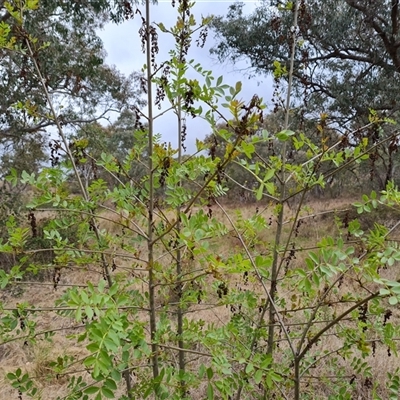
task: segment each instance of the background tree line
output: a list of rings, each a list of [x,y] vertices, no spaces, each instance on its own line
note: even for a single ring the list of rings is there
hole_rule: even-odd
[[[323,114],[327,114],[326,122],[343,135],[364,125],[369,121],[371,108],[380,116],[398,120],[399,105],[397,94],[400,68],[399,59],[399,5],[397,0],[360,1],[356,0],[330,1],[323,2],[302,0],[299,6],[299,24],[297,34],[302,47],[296,55],[293,80],[295,91],[293,101],[300,119],[304,118],[318,122]],[[270,1],[265,0],[249,15],[243,14],[243,3],[236,3],[231,6],[228,15],[215,18],[213,23],[218,43],[211,51],[223,62],[228,59],[233,62],[243,58],[250,61],[249,75],[261,74],[270,76],[288,70],[287,51],[290,44],[291,14],[279,12],[292,2]],[[398,167],[398,140],[393,138],[387,145],[376,150],[370,158],[370,173],[380,190],[392,179],[396,179],[395,171]],[[396,126],[376,126],[347,138],[348,146],[357,143],[365,136],[373,143],[392,134]],[[281,100],[274,98],[279,108]]]

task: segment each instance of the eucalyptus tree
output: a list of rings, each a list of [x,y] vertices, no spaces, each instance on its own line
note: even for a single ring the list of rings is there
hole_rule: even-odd
[[[299,23],[296,34],[302,46],[296,55],[294,73],[294,100],[303,113],[318,119],[322,113],[327,113],[327,121],[336,122],[336,127],[345,133],[351,128],[358,128],[369,121],[371,108],[381,115],[397,119],[399,115],[400,105],[398,98],[400,70],[400,23],[399,2],[395,0],[362,1],[358,0],[329,0],[325,1],[301,0],[299,6]],[[221,60],[235,61],[243,58],[250,61],[249,74],[277,74],[288,70],[287,55],[290,38],[288,34],[292,25],[291,14],[284,11],[292,8],[292,1],[265,0],[250,14],[244,14],[243,3],[231,4],[228,14],[214,19],[213,25],[218,42],[211,52]],[[398,142],[394,140],[375,153],[371,159],[370,174],[377,177],[381,189],[391,179],[395,179],[394,168]],[[394,129],[379,129],[375,127],[362,135],[358,133],[348,141],[352,144],[366,135],[372,144]]]
[[[26,2],[35,10],[25,13],[23,25],[18,17],[18,9],[20,1],[2,1],[0,3],[0,20],[3,44],[8,41],[19,43],[29,37],[35,37],[34,50],[36,59],[40,66],[47,89],[57,107],[57,116],[65,128],[72,128],[105,116],[110,110],[119,111],[140,102],[139,74],[133,72],[128,78],[120,73],[116,68],[105,63],[106,52],[97,32],[109,21],[121,22],[132,17],[135,2],[103,1],[69,1],[47,0],[39,1],[33,0]],[[32,138],[37,138],[37,143],[41,143],[48,128],[55,125],[55,121],[46,114],[46,100],[42,90],[40,79],[34,72],[34,67],[31,59],[25,51],[15,52],[3,46],[0,50],[0,91],[2,95],[0,101],[0,143],[3,147],[4,152],[13,153],[12,145],[16,144],[16,149],[24,145],[28,146]],[[33,155],[39,159],[44,153]],[[32,164],[36,161],[32,159],[27,162]],[[46,52],[39,51],[46,47]],[[25,156],[30,156],[28,151]]]
[[[9,1],[1,0],[0,5],[0,30],[1,34],[0,59],[0,134],[0,176],[1,182],[0,201],[2,205],[0,218],[5,217],[12,208],[16,212],[24,185],[12,189],[4,179],[12,169],[34,173],[50,163],[49,155],[53,153],[58,144],[51,142],[50,132],[54,133],[55,119],[49,116],[46,106],[47,100],[42,88],[41,78],[36,74],[32,59],[24,48],[23,43],[29,37],[35,37],[34,50],[36,60],[40,66],[47,89],[54,102],[58,119],[66,130],[72,132],[83,128],[88,122],[92,122],[108,117],[110,111],[119,112],[126,110],[135,105],[142,105],[139,73],[134,72],[129,76],[125,76],[114,67],[105,64],[106,52],[98,33],[108,21],[120,22],[133,17],[135,1],[69,1],[49,0]],[[18,10],[25,3],[32,9],[24,14],[23,25]],[[11,43],[22,43],[18,52],[10,48]]]

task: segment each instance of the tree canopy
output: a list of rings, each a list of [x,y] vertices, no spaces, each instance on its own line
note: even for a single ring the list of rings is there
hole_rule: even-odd
[[[17,5],[12,2],[0,1],[0,29],[3,41],[9,41],[21,47],[18,52],[3,45],[0,49],[0,92],[8,95],[0,98],[0,142],[2,149],[12,153],[17,142],[19,147],[28,145],[35,135],[38,142],[46,129],[54,124],[54,120],[48,116],[47,101],[41,86],[41,78],[34,72],[33,59],[38,63],[48,91],[57,107],[58,118],[65,127],[79,127],[83,123],[96,120],[111,111],[120,111],[140,102],[139,74],[133,72],[128,78],[120,73],[116,68],[105,63],[106,52],[97,32],[108,21],[120,22],[125,18],[133,18],[134,2],[84,1],[72,1],[42,0],[39,7],[25,13],[23,25],[14,15]],[[35,38],[33,45],[33,57],[29,56],[26,46],[27,32],[31,38]]]
[[[398,112],[400,105],[397,95],[399,88],[400,66],[399,0],[327,0],[322,2],[313,0],[300,0],[299,5],[298,26],[299,48],[295,57],[294,77],[298,98],[303,98],[308,112],[328,112],[342,123],[360,121],[365,122],[370,108],[392,116]],[[212,52],[222,60],[228,59],[233,62],[243,57],[250,61],[252,71],[258,73],[273,73],[278,65],[287,66],[287,56],[290,43],[290,30],[293,23],[292,13],[294,7],[293,2],[265,0],[251,15],[244,14],[242,2],[231,5],[227,15],[216,18],[213,24],[218,41]]]

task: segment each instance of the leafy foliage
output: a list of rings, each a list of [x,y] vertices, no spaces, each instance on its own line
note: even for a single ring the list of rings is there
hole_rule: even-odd
[[[96,32],[110,18],[122,20],[124,10],[132,7],[129,2],[124,2],[124,7],[118,2],[112,3],[107,1],[83,2],[44,1],[39,3],[35,1],[19,2],[1,2],[1,53],[2,65],[0,70],[1,92],[8,94],[0,99],[0,134],[2,147],[16,143],[16,151],[24,143],[24,151],[28,152],[30,137],[39,144],[46,128],[55,124],[48,114],[46,107],[46,99],[41,86],[41,78],[32,72],[33,62],[26,52],[26,37],[35,38],[31,42],[36,60],[40,66],[42,76],[57,108],[57,115],[60,122],[67,127],[93,120],[105,115],[110,109],[119,110],[138,102],[141,91],[138,82],[138,73],[126,78],[114,68],[104,64],[105,52],[101,41]],[[40,153],[36,152],[31,159],[24,157],[32,163],[40,157]],[[22,24],[20,13],[20,6],[24,13]]]
[[[399,386],[398,369],[388,367],[387,381],[375,380],[371,359],[380,351],[397,358],[399,328],[394,315],[400,296],[400,285],[396,273],[400,255],[396,232],[400,223],[376,223],[364,229],[357,217],[387,208],[400,210],[400,193],[392,181],[380,192],[364,193],[351,209],[338,213],[321,237],[312,237],[307,221],[315,217],[321,223],[329,210],[314,215],[305,201],[307,192],[326,185],[328,178],[365,161],[375,148],[384,144],[387,138],[370,144],[367,139],[351,142],[330,134],[324,115],[314,126],[319,136],[309,138],[304,131],[290,128],[290,102],[282,110],[284,123],[272,133],[262,129],[266,105],[256,94],[248,103],[240,99],[241,82],[231,87],[186,56],[194,36],[199,33],[199,45],[206,36],[209,17],[197,22],[187,1],[173,2],[177,16],[175,26],[152,25],[147,4],[141,37],[147,58],[146,72],[147,112],[137,107],[132,114],[126,113],[108,130],[96,124],[87,125],[69,142],[58,123],[60,139],[57,149],[67,155],[38,173],[12,170],[8,182],[28,185],[35,193],[26,205],[30,218],[30,226],[22,224],[12,215],[8,217],[6,238],[0,243],[0,252],[12,257],[12,269],[0,273],[1,288],[27,283],[26,267],[32,253],[29,241],[37,233],[36,218],[46,211],[53,214],[43,227],[43,239],[54,255],[46,264],[52,271],[52,287],[67,286],[51,307],[23,302],[10,306],[3,302],[0,323],[1,345],[19,341],[31,346],[42,340],[55,341],[58,336],[81,349],[80,354],[54,354],[44,374],[54,378],[69,376],[65,394],[57,399],[149,398],[166,399],[190,399],[198,393],[204,398],[279,398],[310,399],[319,397],[348,399],[358,395],[375,398],[395,397]],[[235,193],[225,180],[233,164],[253,178],[256,209],[248,212],[242,207],[234,211],[223,204],[227,194]],[[165,101],[178,118],[178,148],[162,143],[154,131],[153,121],[164,113],[155,114],[155,108]],[[42,389],[29,368],[17,366],[6,375],[17,396],[40,398]],[[184,123],[187,117],[207,119],[212,135],[208,141],[197,141],[199,153],[183,155],[187,131]],[[168,60],[158,64],[158,33],[172,35],[176,45]],[[41,328],[39,315],[51,312],[64,322],[62,327]],[[289,78],[295,72],[291,63],[277,72],[277,80]],[[51,96],[45,95],[47,114],[57,123]],[[294,29],[291,33],[293,48],[287,57],[293,60],[299,40]],[[368,126],[349,133],[348,138],[382,122],[372,118]],[[299,9],[289,2],[285,9],[296,16]],[[87,176],[87,165],[102,172]],[[297,200],[292,212],[287,209],[292,198]],[[197,79],[188,76],[189,67],[195,70]],[[70,185],[72,175],[80,192]],[[40,76],[40,62],[33,65]],[[222,108],[231,114],[225,118]]]
[[[394,45],[398,39],[399,10],[397,5],[385,0],[370,2],[348,0],[319,3],[305,0],[301,0],[299,6],[298,36],[300,47],[295,60],[296,66],[294,73],[299,93],[306,89],[307,111],[329,112],[330,115],[340,115],[353,121],[355,117],[366,117],[370,108],[391,113],[398,109],[392,85],[399,70],[397,63],[397,50]],[[232,5],[226,18],[220,17],[212,22],[220,41],[213,52],[221,58],[234,60],[240,57],[248,57],[253,68],[259,72],[277,72],[277,66],[283,66],[287,70],[287,55],[290,42],[287,34],[292,24],[292,14],[272,1],[265,1],[250,15],[244,15],[242,3]]]
[[[371,109],[375,116],[398,118],[398,104],[395,87],[400,69],[398,63],[399,52],[396,44],[399,38],[399,8],[397,3],[384,0],[369,2],[351,0],[319,2],[303,0],[299,2],[298,24],[296,33],[299,47],[294,60],[293,80],[295,89],[293,98],[300,114],[315,119],[325,114],[330,122],[336,123],[335,128],[345,135],[350,130],[364,125],[371,120]],[[226,17],[218,17],[212,22],[219,42],[211,51],[221,60],[235,60],[244,58],[250,61],[252,72],[264,74],[272,74],[275,79],[287,79],[289,66],[287,56],[291,44],[290,35],[293,23],[293,2],[264,1],[250,16],[243,13],[243,2],[232,5]],[[393,167],[397,164],[398,140],[393,138],[387,146],[376,149],[371,158],[371,175],[378,183],[378,188],[382,190],[389,181],[396,178]],[[348,142],[358,141],[367,136],[372,144],[396,131],[396,127],[375,125],[361,134],[356,131],[354,137]],[[280,107],[282,100],[276,96],[276,110]],[[278,87],[275,93],[282,93]]]

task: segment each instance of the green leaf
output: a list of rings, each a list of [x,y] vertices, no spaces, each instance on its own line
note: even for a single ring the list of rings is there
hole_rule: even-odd
[[[6,375],[9,380],[15,380],[17,379],[16,375],[12,373],[9,373]]]
[[[8,285],[10,279],[9,279],[8,275],[5,274],[4,271],[0,270],[0,288],[3,289]]]
[[[96,386],[92,386],[87,388],[83,391],[83,392],[87,394],[93,394],[97,393],[100,389],[100,388]]]
[[[26,3],[27,8],[30,10],[36,10],[38,7],[38,1],[40,0],[27,0]]]
[[[319,264],[319,257],[314,252],[310,252],[309,254],[309,258],[316,264]]]
[[[266,383],[268,388],[272,388],[273,384],[273,382],[270,375],[268,373],[266,376]]]
[[[276,192],[274,183],[270,182],[267,182],[265,185],[266,188],[268,193],[273,196],[275,195],[275,191]]]
[[[239,93],[241,91],[242,87],[242,82],[240,81],[238,81],[235,86],[235,92],[236,92],[235,94]]]
[[[17,185],[18,181],[18,173],[16,169],[15,168],[11,168],[10,171],[10,176],[9,174],[6,178],[7,181],[11,183],[14,188]]]
[[[265,256],[257,255],[254,260],[257,267],[258,268],[270,268],[272,264],[272,257],[270,256]]]
[[[113,391],[115,391],[117,389],[117,385],[116,385],[115,381],[109,378],[107,379],[106,379],[105,383],[104,383],[107,388]]]
[[[115,382],[119,382],[121,379],[121,375],[120,371],[116,370],[117,369],[112,369],[110,374],[112,378],[113,378]]]
[[[100,293],[103,293],[106,285],[106,281],[103,279],[101,279],[98,284],[98,289]]]
[[[290,130],[284,130],[276,134],[277,139],[280,141],[286,141],[292,136],[296,133]]]
[[[111,329],[108,333],[108,335],[117,346],[121,345],[120,344],[120,339],[116,332],[112,330]]]
[[[262,362],[261,363],[261,368],[264,369],[268,368],[270,365],[272,361],[272,356],[271,354],[267,354],[262,358],[264,358]]]
[[[20,378],[20,382],[23,383],[27,382],[29,380],[29,376],[27,373],[25,374]]]
[[[312,274],[312,279],[316,287],[317,285],[317,288],[320,284],[320,281],[318,275],[315,273]]]
[[[80,293],[80,295],[82,299],[83,302],[85,303],[89,303],[89,299],[87,294],[83,289]]]
[[[97,343],[91,343],[86,346],[87,350],[88,350],[93,353],[97,352],[99,349],[99,344]]]
[[[258,201],[262,199],[263,195],[264,184],[261,184],[258,188],[256,192],[256,200]]]
[[[253,152],[254,154],[255,149],[254,145],[252,143],[248,143],[244,141],[243,141],[241,145],[241,149],[248,158],[251,159]]]
[[[258,384],[262,381],[263,377],[263,372],[260,368],[259,371],[258,369],[254,375],[254,380],[256,384]]]
[[[91,320],[93,318],[94,314],[93,309],[89,306],[85,306],[85,312],[89,320]]]
[[[397,294],[399,294],[400,296],[400,287],[392,287],[391,289],[392,293]]]
[[[78,307],[75,313],[75,319],[77,322],[82,321],[82,308],[80,307]]]
[[[270,371],[269,374],[270,378],[271,377],[273,381],[277,382],[281,382],[283,381],[283,377],[279,375],[272,371]]]
[[[261,133],[262,135],[262,137],[264,141],[270,138],[270,134],[269,131],[268,131],[265,129],[263,129]]]
[[[207,399],[210,400],[214,400],[214,392],[213,387],[211,383],[212,382],[209,382],[207,388]]]
[[[245,370],[246,373],[249,374],[254,371],[254,365],[252,363],[248,363]]]
[[[108,337],[107,336],[104,340],[104,344],[108,350],[112,351],[113,352],[117,352],[118,350],[118,346]]]
[[[202,378],[204,377],[206,373],[206,369],[204,364],[201,364],[199,368],[198,369],[198,374],[200,379],[204,379]]]
[[[288,1],[285,6],[285,8],[287,11],[291,11],[293,8],[293,3],[292,1]]]
[[[163,23],[158,23],[157,25],[161,31],[161,32],[166,33],[167,31],[167,30],[164,25]]]
[[[312,286],[310,280],[307,278],[306,277],[303,281],[304,285],[304,289],[306,292],[310,292]]]
[[[389,301],[389,304],[394,305],[396,305],[398,302],[398,298],[394,296],[391,296],[388,301]]]
[[[205,231],[202,229],[197,229],[194,234],[194,237],[197,242],[201,241],[205,236]]]
[[[114,283],[111,287],[108,292],[108,295],[111,297],[115,295],[118,291],[119,286],[118,285],[117,283]]]
[[[274,175],[275,174],[275,170],[273,169],[268,169],[266,172],[265,177],[264,175],[263,181],[266,182],[271,179]]]

